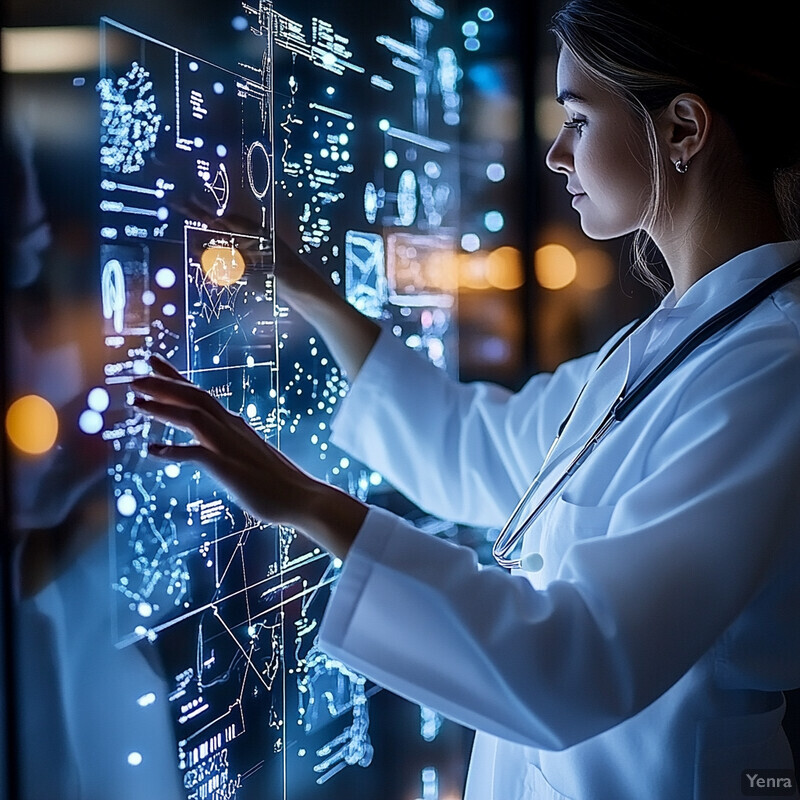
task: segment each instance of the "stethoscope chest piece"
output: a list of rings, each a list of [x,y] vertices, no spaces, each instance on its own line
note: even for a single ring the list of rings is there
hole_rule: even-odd
[[[536,573],[542,570],[544,566],[544,560],[540,553],[536,552],[532,552],[523,556],[520,561],[520,569],[527,572]]]

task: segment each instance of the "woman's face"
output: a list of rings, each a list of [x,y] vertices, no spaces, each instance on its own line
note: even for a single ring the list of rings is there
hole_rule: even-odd
[[[625,235],[639,228],[650,195],[649,150],[643,126],[619,97],[598,85],[581,70],[570,51],[563,47],[558,61],[557,78],[558,101],[565,109],[567,120],[546,156],[548,168],[566,175],[568,192],[573,196],[572,205],[579,212],[582,230],[591,238],[603,240]]]

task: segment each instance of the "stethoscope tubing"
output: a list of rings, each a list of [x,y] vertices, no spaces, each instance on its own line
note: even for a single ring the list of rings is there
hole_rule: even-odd
[[[541,468],[520,500],[495,541],[493,548],[494,558],[500,566],[510,569],[521,566],[521,558],[508,558],[528,530],[555,496],[611,429],[624,419],[672,372],[692,353],[706,341],[747,314],[778,289],[800,275],[800,261],[796,261],[766,279],[703,323],[637,384],[627,393],[627,385],[623,386],[615,401],[587,441],[572,458],[559,479],[554,483],[521,524],[517,524],[522,511],[541,484],[545,467],[577,405],[577,400],[559,428],[558,435],[550,448]],[[645,321],[644,316],[634,324],[606,355],[604,360]]]

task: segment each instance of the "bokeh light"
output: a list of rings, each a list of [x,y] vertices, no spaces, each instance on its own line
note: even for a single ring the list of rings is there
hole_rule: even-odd
[[[598,248],[586,248],[576,253],[577,271],[575,282],[577,286],[588,291],[598,291],[610,285],[615,275],[614,261],[608,253]]]
[[[538,248],[535,253],[534,266],[536,279],[543,288],[554,290],[563,289],[575,280],[577,272],[577,265],[575,257],[569,249],[562,244],[551,243]]]
[[[6,415],[6,430],[8,438],[17,449],[31,455],[40,455],[50,450],[55,443],[59,429],[58,416],[53,406],[43,397],[31,394],[19,398],[11,404]]]
[[[521,252],[516,248],[509,246],[502,246],[492,251],[488,257],[486,266],[488,282],[495,288],[503,290],[513,290],[522,286],[524,282],[524,272]]]
[[[243,257],[237,248],[230,246],[213,246],[206,247],[201,256],[201,266],[207,278],[213,283],[220,286],[230,286],[241,279],[245,270],[245,263]]]

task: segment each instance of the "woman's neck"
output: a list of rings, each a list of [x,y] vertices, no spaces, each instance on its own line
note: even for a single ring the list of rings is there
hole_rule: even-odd
[[[785,240],[785,236],[777,206],[771,194],[739,185],[732,185],[712,203],[708,202],[708,194],[698,185],[696,193],[702,202],[691,202],[691,194],[687,193],[681,209],[675,209],[670,219],[669,231],[652,236],[669,267],[677,297],[682,296],[691,285],[717,267],[739,254],[764,244]]]

